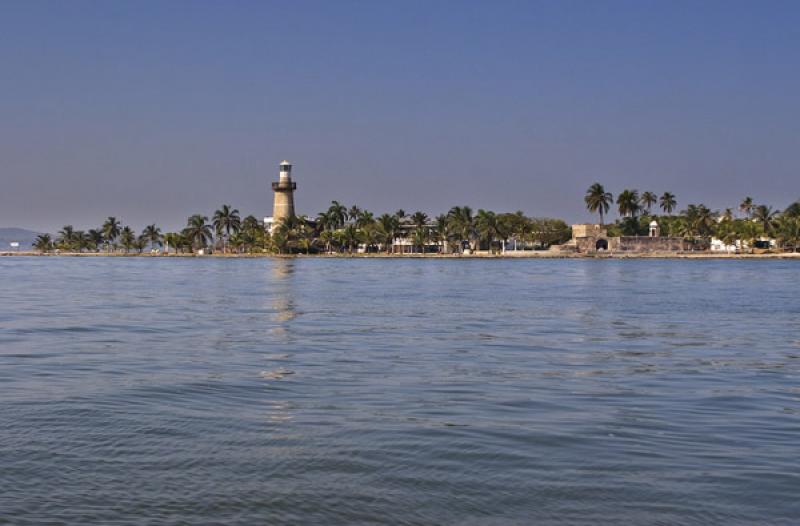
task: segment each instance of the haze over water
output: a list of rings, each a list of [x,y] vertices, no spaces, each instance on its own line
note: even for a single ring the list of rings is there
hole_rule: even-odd
[[[798,266],[793,261],[559,260],[475,260],[43,258],[0,258],[0,481],[0,524],[456,524],[794,524],[800,516],[797,494],[800,483],[800,300],[797,295]]]

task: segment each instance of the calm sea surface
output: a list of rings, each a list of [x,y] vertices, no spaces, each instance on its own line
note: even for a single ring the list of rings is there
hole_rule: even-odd
[[[800,264],[791,261],[375,260],[274,260],[51,258],[0,257],[0,524],[418,524],[422,525],[611,524],[799,524],[800,513]]]

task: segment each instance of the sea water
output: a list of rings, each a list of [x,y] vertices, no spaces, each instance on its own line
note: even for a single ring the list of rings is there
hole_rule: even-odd
[[[800,265],[795,261],[314,259],[104,258],[0,257],[0,524],[441,524],[464,525],[559,524],[798,524],[800,516]]]

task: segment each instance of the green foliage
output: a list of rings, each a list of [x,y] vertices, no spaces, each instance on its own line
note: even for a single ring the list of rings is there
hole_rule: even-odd
[[[593,213],[599,213],[600,217],[600,224],[603,224],[603,220],[604,216],[608,211],[613,200],[613,195],[610,193],[605,191],[604,187],[599,183],[594,183],[588,189],[584,199],[588,210]]]
[[[53,249],[53,242],[50,234],[42,234],[38,235],[33,245],[35,249],[39,251],[44,253],[49,252]]]

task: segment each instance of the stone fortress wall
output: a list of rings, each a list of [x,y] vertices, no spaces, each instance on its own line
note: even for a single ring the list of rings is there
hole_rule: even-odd
[[[588,254],[596,254],[620,252],[627,253],[676,253],[685,250],[685,243],[682,237],[670,237],[660,236],[660,230],[657,224],[651,224],[650,236],[632,236],[608,237],[606,226],[594,224],[577,224],[572,226],[573,237],[571,241],[561,247],[561,251]]]

